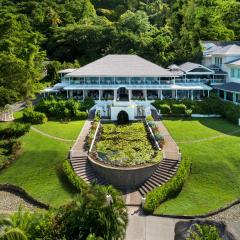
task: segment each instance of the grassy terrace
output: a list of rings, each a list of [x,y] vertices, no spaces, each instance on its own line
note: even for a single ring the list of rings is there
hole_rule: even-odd
[[[72,196],[73,192],[71,188],[67,183],[61,173],[60,168],[62,160],[66,158],[70,147],[74,143],[60,141],[48,138],[30,129],[30,132],[21,138],[23,145],[23,151],[21,156],[8,168],[0,172],[0,183],[9,183],[17,185],[23,188],[33,196],[53,206],[58,206],[69,200]],[[83,125],[84,121],[74,121],[67,124],[50,121],[43,125],[34,126],[48,134],[69,139],[75,139],[79,133]],[[3,122],[1,125],[5,125]]]
[[[160,161],[161,157],[161,152],[154,150],[151,143],[148,138],[143,122],[137,122],[124,125],[118,125],[110,123],[103,124],[103,130],[100,141],[97,144],[97,150],[101,158],[106,161],[112,163],[116,165],[125,166],[132,166],[141,164],[152,163]]]
[[[168,201],[160,205],[154,214],[172,214],[189,215],[202,214],[213,211],[230,203],[240,197],[240,160],[240,132],[231,133],[229,132],[240,131],[239,127],[221,119],[197,119],[195,120],[165,120],[164,123],[174,138],[179,144],[181,150],[184,156],[190,157],[192,161],[192,168],[191,173],[180,194],[174,199]],[[199,142],[190,142],[193,140],[202,140]],[[226,135],[220,137],[224,132]]]

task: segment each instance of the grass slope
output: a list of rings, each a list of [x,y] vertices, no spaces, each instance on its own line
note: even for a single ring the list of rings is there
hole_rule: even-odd
[[[71,199],[73,192],[71,188],[67,183],[61,174],[60,167],[62,160],[66,158],[71,145],[68,143],[50,139],[31,130],[30,132],[21,138],[23,145],[23,153],[10,167],[0,172],[0,183],[10,183],[22,187],[32,195],[40,200],[53,206],[58,206]],[[54,125],[50,122],[44,125],[44,129],[46,133],[51,134],[54,132],[59,132],[59,136],[63,137],[67,135],[63,135],[68,131],[68,127],[71,127],[67,137],[73,140],[78,135],[83,124],[82,120],[79,124],[75,124],[79,121],[67,124],[65,124],[54,122]],[[61,131],[65,133],[61,136]]]
[[[79,133],[80,132],[75,130],[77,129],[81,129],[82,128],[85,121],[84,120],[81,120],[77,121],[73,121],[66,123],[55,121],[49,121],[45,124],[42,124],[34,125],[34,127],[43,132],[53,136],[65,139],[74,140],[76,139]]]
[[[159,207],[155,212],[155,214],[168,214],[191,215],[202,214],[216,210],[226,205],[240,197],[240,150],[240,133],[234,135],[230,135],[210,140],[195,143],[179,144],[181,150],[184,156],[189,156],[192,161],[192,168],[191,173],[180,194],[174,199],[167,201],[159,206]],[[164,123],[174,138],[178,141],[199,139],[220,134],[236,130],[240,130],[238,127],[222,119],[202,119],[200,120],[165,120]]]

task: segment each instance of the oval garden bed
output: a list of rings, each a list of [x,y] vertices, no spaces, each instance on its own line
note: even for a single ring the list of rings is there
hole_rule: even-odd
[[[113,123],[105,123],[101,124],[94,147],[94,151],[90,152],[89,159],[95,170],[109,182],[117,187],[124,188],[133,188],[140,185],[157,169],[158,165],[162,158],[162,152],[158,150],[152,142],[151,136],[144,122],[132,122],[128,124],[120,125]]]

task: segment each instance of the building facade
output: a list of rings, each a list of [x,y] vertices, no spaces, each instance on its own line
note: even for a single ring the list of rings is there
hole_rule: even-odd
[[[215,73],[219,72],[226,73],[226,83],[214,86],[220,97],[225,100],[238,104],[240,103],[240,46],[235,44],[230,44],[226,46],[220,46],[213,43],[208,43],[204,45],[205,49],[203,55],[203,59],[202,64],[215,71]]]

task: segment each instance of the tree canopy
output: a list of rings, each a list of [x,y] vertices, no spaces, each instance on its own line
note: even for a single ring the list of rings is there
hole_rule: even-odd
[[[60,68],[63,62],[71,63],[78,62],[81,66],[109,53],[130,53],[139,55],[158,64],[166,66],[174,62],[193,61],[200,61],[202,56],[201,40],[240,40],[240,2],[236,0],[127,0],[111,0],[107,1],[101,0],[44,0],[40,1],[34,0],[1,0],[0,17],[0,70],[0,105],[23,99],[32,95],[43,78],[49,80],[52,73],[52,81],[56,81],[55,71]],[[52,70],[51,74],[45,77],[47,70]],[[12,65],[9,69],[5,66]],[[53,70],[53,66],[58,67]]]

